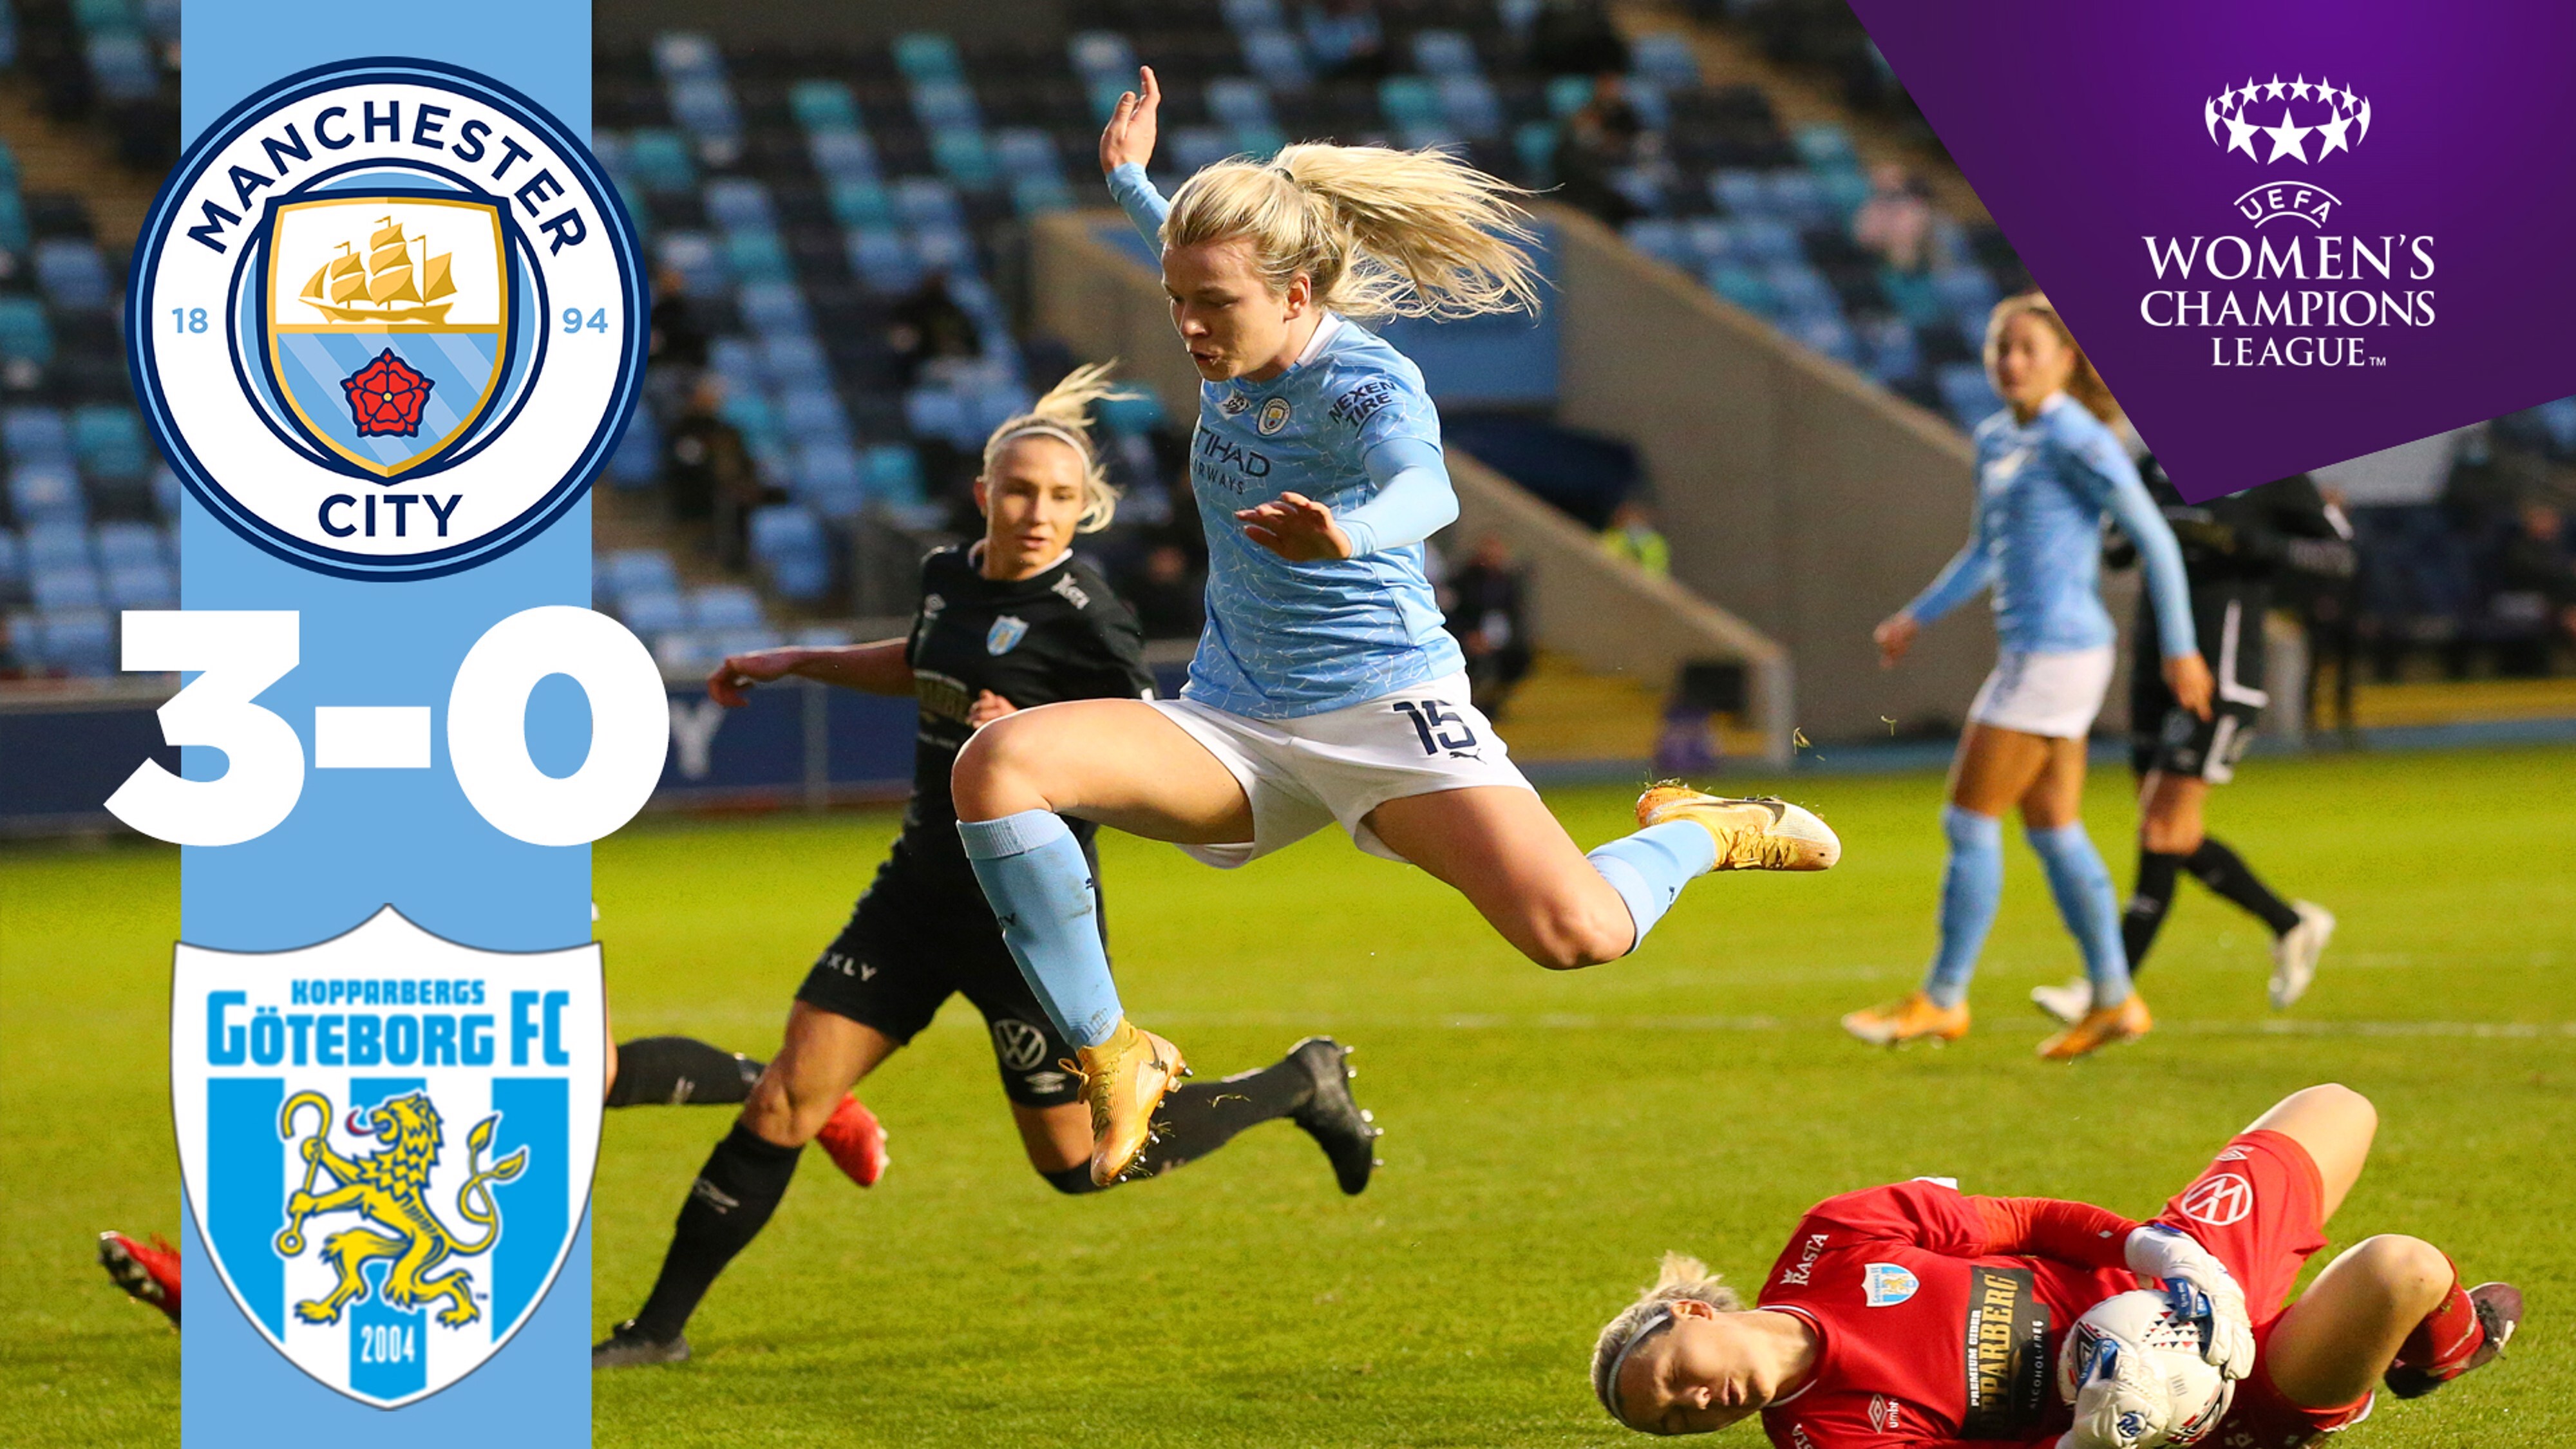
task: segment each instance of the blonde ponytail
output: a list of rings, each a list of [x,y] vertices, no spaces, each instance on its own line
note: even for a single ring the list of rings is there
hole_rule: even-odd
[[[1302,143],[1286,147],[1268,164],[1236,159],[1212,165],[1192,176],[1176,193],[1162,231],[1165,246],[1182,247],[1242,237],[1253,239],[1258,267],[1276,293],[1301,272],[1309,277],[1320,307],[1354,317],[1459,317],[1539,309],[1539,274],[1523,248],[1536,243],[1527,212],[1513,198],[1529,194],[1438,151]]]
[[[1120,496],[1095,455],[1089,431],[1091,406],[1098,401],[1138,395],[1109,381],[1114,362],[1077,367],[1034,403],[1030,410],[1003,421],[988,438],[983,451],[983,472],[989,478],[1003,449],[1017,439],[1041,436],[1073,448],[1083,464],[1085,508],[1076,527],[1080,533],[1096,532],[1110,525]]]

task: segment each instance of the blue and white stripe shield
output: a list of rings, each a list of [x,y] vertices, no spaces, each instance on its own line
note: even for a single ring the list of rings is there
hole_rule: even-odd
[[[379,1407],[397,1407],[441,1390],[489,1359],[527,1319],[556,1277],[585,1209],[596,1154],[604,1063],[604,999],[598,946],[534,953],[481,952],[425,932],[388,905],[359,927],[313,947],[261,954],[177,947],[172,1018],[174,1107],[188,1203],[234,1304],[287,1359],[330,1388]]]

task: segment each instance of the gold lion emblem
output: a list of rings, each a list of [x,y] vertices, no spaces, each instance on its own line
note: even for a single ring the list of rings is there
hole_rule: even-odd
[[[368,1112],[368,1133],[384,1143],[377,1151],[354,1159],[335,1150],[327,1139],[335,1113],[327,1096],[308,1089],[291,1096],[281,1109],[280,1135],[292,1141],[299,1112],[310,1106],[320,1119],[299,1150],[307,1165],[304,1183],[286,1199],[286,1224],[275,1240],[276,1250],[290,1259],[305,1250],[304,1224],[311,1216],[350,1210],[387,1231],[362,1226],[331,1233],[320,1254],[335,1265],[340,1279],[328,1297],[296,1303],[295,1314],[306,1323],[334,1324],[349,1302],[368,1296],[364,1265],[379,1259],[394,1260],[383,1276],[379,1297],[390,1308],[407,1309],[444,1298],[437,1321],[452,1327],[476,1321],[471,1276],[461,1265],[432,1276],[448,1258],[480,1256],[496,1244],[502,1226],[489,1183],[514,1181],[526,1165],[525,1146],[485,1168],[479,1165],[499,1117],[486,1117],[468,1134],[469,1176],[457,1194],[457,1215],[485,1232],[470,1244],[448,1230],[424,1197],[443,1142],[442,1120],[425,1093],[416,1091],[386,1100]],[[312,1189],[326,1170],[339,1185],[318,1195]]]

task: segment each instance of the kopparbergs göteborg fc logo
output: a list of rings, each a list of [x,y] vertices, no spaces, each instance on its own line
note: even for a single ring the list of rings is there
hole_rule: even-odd
[[[137,391],[163,450],[193,495],[251,543],[305,567],[350,578],[421,578],[474,567],[534,537],[582,495],[615,445],[635,406],[645,350],[643,278],[634,233],[602,171],[576,136],[518,92],[458,66],[382,57],[318,67],[270,85],[211,126],[162,189],[135,255],[127,323]]]

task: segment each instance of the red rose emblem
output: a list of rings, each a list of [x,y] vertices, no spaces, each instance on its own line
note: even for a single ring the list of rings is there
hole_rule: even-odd
[[[351,405],[354,422],[360,437],[379,435],[416,436],[433,381],[410,367],[389,348],[341,383]]]

